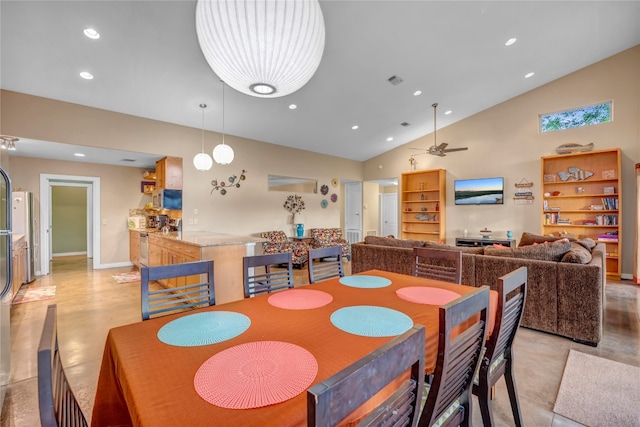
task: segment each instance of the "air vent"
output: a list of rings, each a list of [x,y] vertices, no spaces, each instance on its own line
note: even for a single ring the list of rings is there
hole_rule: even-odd
[[[403,81],[403,79],[395,75],[388,78],[388,80],[392,85],[396,86],[402,83]]]
[[[136,160],[134,159],[130,159],[126,158],[121,160],[124,162],[136,162]]]
[[[403,122],[402,121],[401,126],[406,127],[410,126],[411,125],[407,122]]]

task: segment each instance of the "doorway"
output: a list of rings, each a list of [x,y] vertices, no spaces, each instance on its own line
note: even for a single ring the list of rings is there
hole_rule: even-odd
[[[93,177],[62,175],[40,174],[40,247],[35,250],[39,259],[40,270],[36,275],[46,275],[50,273],[50,263],[53,257],[52,220],[52,201],[53,187],[59,186],[82,187],[86,188],[87,203],[86,216],[87,257],[92,258],[93,269],[100,269],[100,177]]]

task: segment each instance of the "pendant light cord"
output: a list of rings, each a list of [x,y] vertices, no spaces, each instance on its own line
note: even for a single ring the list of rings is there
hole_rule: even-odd
[[[207,106],[205,105],[207,104],[200,104],[200,108],[202,109],[202,153],[204,153],[204,111]]]
[[[434,147],[437,148],[437,141],[436,134],[437,130],[436,123],[436,111],[438,104],[439,103],[435,103],[431,106],[434,108]]]
[[[224,143],[225,136],[225,84],[223,80],[221,80],[222,84],[222,135],[222,143],[224,146],[225,142]]]

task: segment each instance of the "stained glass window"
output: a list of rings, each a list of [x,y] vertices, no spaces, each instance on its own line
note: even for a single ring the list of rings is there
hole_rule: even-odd
[[[549,114],[540,115],[540,132],[547,132],[603,123],[610,122],[612,117],[612,101],[607,102]]]

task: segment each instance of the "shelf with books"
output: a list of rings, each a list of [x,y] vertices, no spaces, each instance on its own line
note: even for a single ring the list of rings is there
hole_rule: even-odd
[[[543,234],[557,234],[567,228],[577,238],[588,237],[606,244],[607,248],[607,274],[619,276],[621,272],[620,252],[621,248],[622,201],[621,178],[621,154],[619,148],[561,155],[547,156],[541,159],[542,196],[541,227]],[[613,234],[617,237],[599,237]]]
[[[445,242],[446,177],[446,171],[442,169],[436,169],[403,173],[401,177],[401,224],[402,238],[407,239],[440,241]]]

